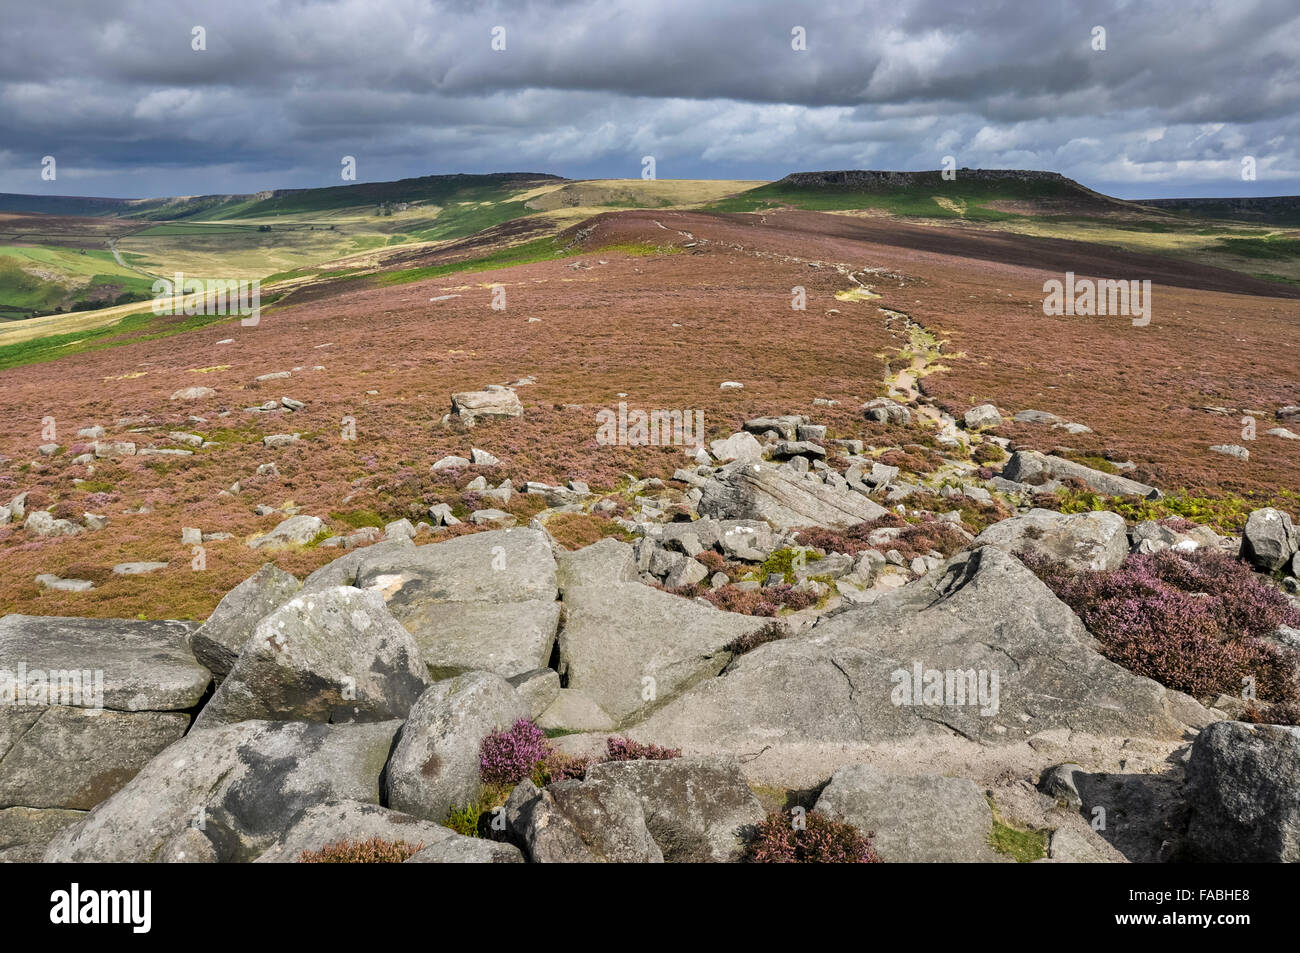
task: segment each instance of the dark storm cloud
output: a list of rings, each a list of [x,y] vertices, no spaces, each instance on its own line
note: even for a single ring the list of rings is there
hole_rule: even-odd
[[[341,156],[355,154],[363,181],[449,171],[531,170],[573,175],[636,176],[642,155],[655,155],[661,177],[777,177],[796,168],[935,168],[949,154],[962,166],[1052,168],[1117,194],[1271,194],[1300,191],[1300,68],[1300,8],[1291,0],[955,4],[950,0],[835,2],[576,0],[515,4],[405,0],[230,0],[217,4],[131,0],[111,5],[51,0],[4,18],[0,47],[0,190],[76,194],[168,194],[337,183]],[[40,158],[48,153],[60,162],[57,182],[39,180]],[[1259,182],[1242,182],[1241,159],[1256,158]],[[504,27],[506,51],[491,50],[492,28]],[[793,28],[806,30],[807,51],[790,48]],[[206,51],[190,48],[195,26],[206,30]],[[1106,29],[1106,51],[1091,46],[1097,25]]]

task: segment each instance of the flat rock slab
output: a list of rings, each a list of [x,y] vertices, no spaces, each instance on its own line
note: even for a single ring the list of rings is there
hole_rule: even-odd
[[[791,479],[788,473],[775,465],[758,463],[734,463],[722,468],[703,488],[698,508],[701,514],[721,519],[745,519],[762,520],[779,530],[813,526],[842,529],[882,516],[887,512],[881,505],[854,491],[807,480]]]
[[[1102,657],[1078,618],[1017,560],[991,546],[959,555],[919,581],[883,595],[871,605],[849,609],[796,636],[761,646],[733,662],[722,677],[703,682],[626,732],[633,737],[698,753],[746,753],[770,745],[920,743],[924,737],[960,735],[976,743],[995,745],[1024,741],[1042,731],[1062,729],[1102,736],[1135,736],[1173,740],[1216,719],[1192,699],[1130,672]]]
[[[558,601],[529,600],[503,603],[479,602],[430,602],[400,607],[394,614],[414,637],[431,679],[448,678],[467,671],[486,671],[510,678],[547,665],[555,642],[561,607]]]
[[[993,826],[992,811],[979,786],[969,779],[935,776],[895,776],[868,765],[858,764],[839,768],[814,805],[814,810],[836,820],[849,823],[863,832],[874,832],[873,843],[882,861],[905,863],[982,863],[1007,861],[1011,859],[992,850],[989,840]]]
[[[465,671],[488,671],[508,678],[548,664],[560,616],[556,562],[544,532],[530,529],[512,529],[482,533],[423,546],[384,550],[358,562],[355,585],[381,592],[392,615],[414,636],[432,676],[445,678]]]
[[[1010,553],[1026,549],[1062,563],[1074,570],[1111,570],[1119,568],[1129,553],[1127,529],[1124,517],[1112,512],[1093,512],[1069,514],[1036,508],[1025,514],[1000,521],[989,526],[973,542],[972,546],[991,545]]]
[[[183,735],[190,723],[187,714],[148,711],[128,712],[57,706],[29,709],[4,706],[0,708],[0,805],[89,810],[124,786],[152,758]]]
[[[423,847],[421,862],[523,863],[523,858],[518,849],[509,844],[461,835],[439,824],[366,802],[335,800],[311,807],[302,813],[272,847],[256,859],[256,863],[299,863],[305,851],[318,852],[327,846],[345,841],[359,842],[376,838]]]
[[[42,616],[8,615],[0,619],[0,693],[4,693],[10,675],[16,675],[19,663],[24,665],[29,681],[35,671],[79,673],[102,673],[103,707],[123,711],[174,711],[190,709],[198,703],[211,681],[211,673],[196,660],[188,641],[197,624],[183,621],[149,621]],[[56,701],[78,707],[94,707],[63,695]]]
[[[734,639],[762,627],[765,620],[719,610],[637,583],[575,587],[565,591],[565,624],[559,636],[561,663],[568,671],[568,688],[583,693],[618,723],[654,708],[700,681],[717,674],[731,658],[723,648]]]
[[[379,782],[400,721],[332,726],[318,723],[249,721],[191,732],[154,758],[128,784],[54,839],[45,855],[46,862],[151,862],[185,853],[223,862],[251,861],[268,849],[305,809],[334,798],[379,803]]]
[[[556,566],[547,537],[541,531],[522,528],[479,533],[438,543],[395,550],[372,548],[359,564],[355,584],[359,588],[376,588],[383,592],[391,610],[400,619],[403,608],[425,602],[478,601],[502,603],[534,600],[553,601],[557,593]]]

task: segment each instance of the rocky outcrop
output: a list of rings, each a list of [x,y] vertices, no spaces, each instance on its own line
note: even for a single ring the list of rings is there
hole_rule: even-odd
[[[697,758],[676,758],[665,760],[637,760],[601,763],[589,769],[586,779],[613,783],[632,792],[640,801],[646,827],[667,862],[735,862],[741,859],[747,841],[764,816],[763,809],[745,780],[738,763],[728,760]]]
[[[1064,480],[1072,478],[1079,480],[1096,492],[1113,496],[1135,495],[1150,499],[1159,499],[1163,494],[1156,488],[1127,478],[1097,470],[1057,456],[1047,455],[1034,451],[1023,450],[1013,453],[1001,474],[1004,479],[1019,483],[1031,484],[1040,483],[1047,479]]]
[[[417,862],[452,863],[522,863],[523,859],[518,849],[508,844],[460,835],[442,825],[421,819],[371,803],[351,800],[332,800],[309,808],[302,812],[276,842],[256,859],[256,863],[299,863],[304,852],[319,852],[325,847],[346,841],[360,842],[376,838],[391,842],[404,842],[412,846],[422,846]]]
[[[664,855],[649,832],[640,799],[625,787],[607,780],[570,780],[549,785],[540,791],[527,780],[515,789],[507,806],[507,814],[512,831],[522,844],[530,860],[536,863],[663,863]]]
[[[564,592],[565,624],[559,636],[561,671],[567,674],[567,688],[583,693],[619,723],[641,712],[649,711],[699,681],[717,674],[731,657],[723,648],[735,639],[762,626],[762,622],[751,617],[725,612],[636,583],[575,586]]]
[[[222,679],[233,665],[239,652],[252,634],[257,623],[291,598],[301,586],[299,579],[267,562],[249,579],[241,583],[224,596],[207,620],[194,634],[191,642],[196,659]]]
[[[768,747],[832,744],[924,743],[927,737],[956,734],[980,744],[997,746],[1060,728],[1103,736],[1135,734],[1173,740],[1215,718],[1195,701],[1104,659],[1076,616],[1016,559],[991,546],[958,555],[919,582],[881,596],[872,605],[844,610],[802,634],[762,646],[732,662],[722,677],[706,681],[626,731],[632,737],[702,753],[746,752]]]
[[[735,463],[722,468],[704,487],[698,507],[701,514],[721,519],[742,519],[763,520],[778,529],[816,526],[840,529],[880,517],[886,512],[881,505],[845,487],[836,487],[815,479],[792,479],[788,472],[772,464],[754,463]]]

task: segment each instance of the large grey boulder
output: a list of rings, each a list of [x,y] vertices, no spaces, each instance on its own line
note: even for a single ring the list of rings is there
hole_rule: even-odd
[[[192,708],[199,702],[211,681],[211,673],[195,659],[188,640],[196,625],[190,622],[31,616],[13,614],[0,618],[0,695],[5,693],[6,683],[12,688],[17,664],[22,661],[29,676],[40,670],[64,688],[55,704],[98,708],[98,704],[71,700],[66,689],[80,676],[79,685],[98,684],[90,675],[102,672],[102,707],[123,711],[177,711]]]
[[[992,850],[989,840],[993,825],[992,811],[979,786],[967,779],[932,775],[910,776],[891,775],[867,764],[852,764],[836,771],[816,802],[814,810],[835,820],[846,822],[865,832],[874,832],[873,845],[883,861],[909,863],[986,863],[1008,859]]]
[[[414,636],[432,676],[442,678],[468,671],[490,671],[508,678],[548,664],[559,620],[556,561],[545,533],[531,529],[512,529],[481,533],[419,547],[380,551],[358,562],[355,585],[380,592],[393,616]]]
[[[968,409],[963,416],[963,422],[968,430],[983,428],[996,428],[1002,424],[1002,418],[995,405],[986,403]]]
[[[196,659],[220,678],[224,678],[258,622],[287,601],[299,590],[301,584],[297,578],[267,562],[254,574],[226,594],[203,625],[193,635],[191,643]]]
[[[1104,658],[1078,618],[1016,559],[991,546],[958,555],[917,582],[881,595],[872,605],[850,608],[795,636],[765,645],[734,660],[722,676],[703,682],[626,731],[629,736],[698,753],[742,753],[772,747],[842,744],[921,743],[925,738],[958,735],[980,744],[999,745],[1026,740],[1041,732],[1063,729],[1102,736],[1131,736],[1177,739],[1215,717],[1190,698],[1130,672]]]
[[[477,391],[452,393],[451,398],[451,414],[460,418],[468,426],[472,426],[482,419],[517,417],[523,415],[523,407],[516,393],[504,388]]]
[[[1027,450],[1014,452],[1000,474],[1005,479],[1019,483],[1036,484],[1051,479],[1062,481],[1071,478],[1080,480],[1095,492],[1113,496],[1137,495],[1149,499],[1159,499],[1163,494],[1157,488],[1123,477],[1094,469],[1064,458]]]
[[[253,860],[271,846],[304,809],[334,798],[379,803],[379,780],[400,722],[335,725],[317,723],[248,721],[193,731],[158,755],[128,784],[54,839],[44,857],[47,862],[149,862],[199,850],[220,862]],[[188,844],[186,851],[177,851],[176,844]]]
[[[1111,570],[1119,567],[1129,553],[1129,546],[1125,519],[1112,512],[1090,512],[1075,514],[1064,514],[1049,510],[1036,508],[1025,514],[1000,521],[989,526],[973,541],[972,546],[994,546],[1010,553],[1027,550],[1060,562],[1075,570]]]
[[[662,863],[663,854],[648,830],[641,801],[631,790],[607,780],[569,780],[549,785],[540,792],[527,780],[516,788],[507,807],[513,833],[521,841],[528,856],[534,863]]]
[[[352,800],[333,800],[306,808],[276,842],[256,859],[256,863],[300,863],[304,851],[317,852],[328,846],[346,841],[361,842],[375,838],[395,842],[404,842],[414,847],[423,845],[419,862],[522,863],[523,859],[518,849],[509,844],[461,835],[441,825],[371,803]]]
[[[567,672],[567,688],[584,694],[618,723],[652,709],[700,681],[718,674],[731,658],[723,648],[733,640],[762,626],[764,620],[719,610],[637,583],[578,586],[564,591],[565,623],[559,636],[561,672]]]
[[[747,462],[755,462],[761,460],[763,452],[762,446],[751,433],[741,431],[726,438],[711,442],[710,449],[714,457],[720,462],[725,463],[734,461]]]
[[[188,714],[173,712],[125,712],[61,706],[30,708],[0,706],[0,806],[89,810],[119,789],[158,753],[181,737],[190,723]]]
[[[864,404],[862,409],[866,419],[877,422],[903,426],[909,425],[911,421],[911,412],[906,406],[888,398],[876,398]]]
[[[288,602],[258,623],[229,673],[196,720],[196,729],[245,720],[382,721],[404,718],[430,682],[414,639],[388,612],[379,593],[345,586],[292,597]]]
[[[585,780],[608,781],[630,790],[641,801],[647,827],[667,862],[735,862],[741,860],[749,834],[765,818],[762,806],[746,782],[737,762],[729,759],[679,758],[664,760],[641,760],[606,762],[590,767]]]
[[[270,531],[249,541],[247,545],[254,549],[270,549],[304,545],[314,540],[328,529],[326,523],[318,517],[303,514],[293,516],[283,521]]]
[[[1241,542],[1240,555],[1259,571],[1272,572],[1284,567],[1300,547],[1300,537],[1289,515],[1275,508],[1263,508],[1251,512],[1247,520]]]
[[[492,673],[472,672],[432,684],[411,710],[390,759],[385,780],[386,803],[394,809],[440,823],[451,810],[472,803],[481,791],[479,751],[482,740],[493,731],[508,729],[515,721],[530,717],[527,704],[507,681]]]
[[[698,510],[701,514],[721,519],[745,519],[762,520],[779,530],[810,526],[843,529],[884,515],[886,511],[881,505],[856,492],[810,480],[793,479],[787,471],[775,465],[762,463],[733,463],[721,469],[703,488]]]
[[[1300,727],[1220,722],[1202,731],[1194,743],[1187,769],[1187,802],[1190,812],[1187,841],[1194,859],[1215,862],[1300,862]]]

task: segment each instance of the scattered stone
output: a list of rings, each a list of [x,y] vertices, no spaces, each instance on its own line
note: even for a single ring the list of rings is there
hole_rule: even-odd
[[[889,398],[879,398],[865,403],[862,409],[866,419],[882,423],[904,426],[911,424],[911,413],[909,409],[901,404]]]
[[[1094,491],[1112,496],[1135,495],[1150,499],[1158,499],[1163,495],[1160,490],[1127,478],[1093,469],[1061,457],[1045,455],[1036,451],[1016,451],[1003,469],[1001,475],[1004,479],[1019,483],[1042,482],[1046,476],[1062,480],[1072,478],[1079,479]]]
[[[1300,547],[1300,534],[1287,513],[1271,507],[1252,511],[1247,520],[1241,541],[1240,556],[1260,571],[1273,572],[1285,566]]]
[[[294,545],[304,545],[314,540],[327,530],[326,524],[319,517],[304,515],[297,515],[283,521],[271,531],[248,542],[249,548],[255,549],[288,547]]]
[[[120,563],[114,566],[112,571],[119,575],[131,575],[146,574],[166,568],[169,564],[165,562],[149,562],[130,562]]]
[[[63,578],[53,574],[38,574],[35,578],[35,582],[42,587],[56,591],[81,592],[93,590],[94,586],[91,580]]]
[[[973,407],[965,412],[963,419],[966,429],[973,430],[984,428],[995,428],[1001,426],[1002,418],[995,405],[987,403]]]
[[[458,417],[468,426],[474,426],[479,420],[486,419],[523,416],[523,407],[517,395],[512,391],[502,388],[494,389],[490,386],[482,391],[453,393],[451,397],[451,414]]]
[[[216,391],[208,387],[196,386],[179,389],[170,395],[170,400],[195,400],[208,398],[216,396]]]
[[[1249,459],[1249,452],[1246,448],[1236,445],[1212,445],[1208,449],[1213,452],[1233,457],[1244,461]]]

